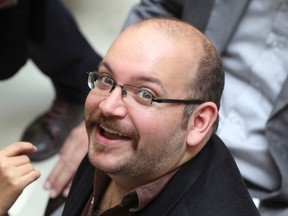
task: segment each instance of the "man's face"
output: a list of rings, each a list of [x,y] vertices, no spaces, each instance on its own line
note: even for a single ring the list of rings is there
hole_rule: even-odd
[[[187,131],[182,127],[184,105],[153,103],[147,107],[135,102],[131,103],[125,100],[126,95],[122,98],[121,87],[117,86],[108,97],[99,95],[93,90],[88,95],[85,107],[85,116],[89,142],[89,158],[92,164],[99,169],[111,175],[133,178],[140,177],[147,179],[158,177],[180,166],[186,150],[186,143]],[[191,59],[188,61],[187,53],[183,52],[183,47],[175,45],[172,39],[157,33],[137,30],[125,33],[111,46],[99,68],[99,72],[108,76],[120,85],[127,84],[143,88],[151,92],[157,98],[187,99],[190,79],[187,70],[193,68]]]

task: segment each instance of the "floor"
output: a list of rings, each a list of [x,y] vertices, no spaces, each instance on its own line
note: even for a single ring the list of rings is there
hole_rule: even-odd
[[[29,123],[33,119],[48,108],[55,94],[49,79],[40,72],[30,60],[27,63],[15,76],[10,79],[0,82],[0,148],[19,140],[24,129]],[[102,56],[119,32],[127,14],[132,4],[139,2],[136,0],[123,0],[119,1],[109,0],[101,1],[103,0],[65,0],[64,2],[74,15],[83,33],[92,45]],[[20,197],[9,212],[11,216],[39,216],[43,215],[46,204],[48,200],[48,193],[43,188],[43,184],[46,178],[53,167],[57,160],[58,155],[45,161],[34,163],[34,166],[41,171],[41,177],[37,181],[33,183],[24,190]]]

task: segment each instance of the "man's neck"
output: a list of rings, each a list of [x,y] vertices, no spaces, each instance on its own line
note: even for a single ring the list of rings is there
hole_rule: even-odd
[[[107,187],[105,193],[103,194],[102,199],[100,205],[101,212],[105,211],[115,206],[120,204],[123,198],[127,192],[117,186],[113,180],[112,180]]]

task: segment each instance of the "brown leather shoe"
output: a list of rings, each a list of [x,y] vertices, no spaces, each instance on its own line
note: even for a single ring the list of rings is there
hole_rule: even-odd
[[[84,104],[76,104],[64,102],[56,99],[48,112],[40,116],[29,125],[24,132],[21,140],[33,143],[37,147],[38,151],[35,153],[28,154],[29,158],[33,161],[41,161],[46,159],[58,153],[70,131],[82,121],[83,121],[84,111]]]

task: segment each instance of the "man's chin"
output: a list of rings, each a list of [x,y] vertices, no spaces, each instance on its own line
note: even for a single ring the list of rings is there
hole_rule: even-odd
[[[117,175],[118,171],[119,173],[119,168],[115,167],[115,163],[109,164],[109,162],[105,162],[105,158],[100,158],[94,155],[89,153],[88,156],[91,163],[91,164],[99,170],[109,175]]]

